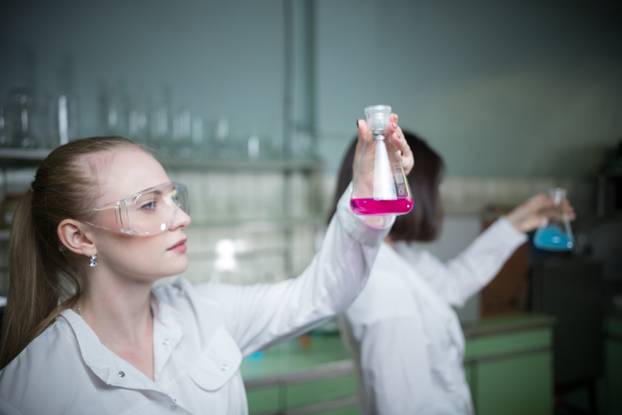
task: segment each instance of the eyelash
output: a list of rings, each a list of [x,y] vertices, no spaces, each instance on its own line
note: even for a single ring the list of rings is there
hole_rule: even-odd
[[[156,205],[156,201],[152,201],[145,203],[142,205],[141,206],[141,210],[155,210]]]

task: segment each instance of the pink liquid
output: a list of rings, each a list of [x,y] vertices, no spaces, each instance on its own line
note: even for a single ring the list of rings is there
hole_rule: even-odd
[[[356,214],[363,215],[401,214],[405,214],[412,211],[414,204],[411,198],[400,198],[393,200],[377,200],[370,198],[353,198],[351,201],[351,208]]]

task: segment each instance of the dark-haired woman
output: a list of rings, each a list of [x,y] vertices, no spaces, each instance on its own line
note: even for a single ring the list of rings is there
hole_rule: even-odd
[[[443,170],[443,160],[424,140],[405,130],[404,135],[415,156],[415,167],[408,176],[415,203],[415,209],[408,215],[399,216],[381,247],[366,287],[346,313],[346,337],[351,344],[361,379],[364,414],[393,414],[452,415],[473,413],[471,397],[462,366],[464,346],[464,340],[458,318],[452,307],[461,306],[491,280],[511,254],[526,240],[525,233],[536,228],[554,214],[553,201],[546,195],[536,195],[504,217],[500,218],[454,259],[443,263],[419,244],[437,239],[443,219],[439,191]],[[347,152],[341,166],[336,193],[340,195],[351,179],[350,166],[354,155],[354,143]],[[565,208],[567,216],[574,217],[572,209],[566,202]]]

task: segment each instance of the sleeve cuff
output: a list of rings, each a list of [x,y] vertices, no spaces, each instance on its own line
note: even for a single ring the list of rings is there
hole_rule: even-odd
[[[395,221],[395,215],[374,216],[375,219],[381,219],[376,223],[372,224],[366,221],[363,216],[356,215],[352,210],[350,206],[350,202],[352,193],[352,185],[351,183],[341,197],[338,203],[336,217],[349,235],[360,242],[365,245],[376,245],[381,242],[384,237],[388,234]]]
[[[518,230],[504,217],[501,217],[492,224],[488,230],[488,232],[495,234],[495,240],[502,244],[506,245],[513,250],[527,241],[527,236]]]

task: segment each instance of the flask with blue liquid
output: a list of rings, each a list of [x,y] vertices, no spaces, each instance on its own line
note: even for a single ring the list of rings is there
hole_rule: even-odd
[[[569,221],[563,212],[562,203],[566,197],[566,191],[562,188],[554,188],[549,191],[550,196],[559,210],[558,217],[549,219],[548,223],[538,228],[534,236],[534,244],[537,248],[552,251],[569,251],[573,249],[574,245],[574,238]]]

